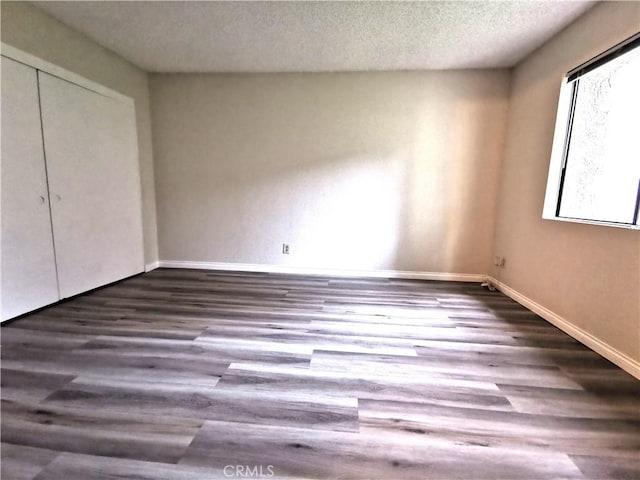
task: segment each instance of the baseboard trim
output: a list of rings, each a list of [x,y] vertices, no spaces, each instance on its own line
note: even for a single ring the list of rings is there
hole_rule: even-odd
[[[160,267],[160,262],[158,261],[154,261],[156,262],[153,262],[146,264],[144,270],[145,272],[149,272],[156,269]]]
[[[589,333],[526,296],[505,284],[490,276],[486,279],[499,290],[506,295],[540,316],[572,337],[612,362],[636,378],[640,380],[640,363]]]
[[[159,262],[159,267],[166,268],[202,269],[211,270],[256,272],[269,273],[300,274],[305,275],[348,277],[383,278],[415,279],[466,282],[482,282],[487,276],[480,274],[402,271],[390,270],[349,270],[296,267],[277,265],[234,263],[163,260]]]

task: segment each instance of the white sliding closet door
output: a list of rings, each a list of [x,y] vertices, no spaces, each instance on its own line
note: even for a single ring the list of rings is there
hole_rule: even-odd
[[[51,202],[52,220],[61,299],[144,271],[140,186],[134,104],[105,96],[39,71],[41,109]]]
[[[36,70],[2,56],[1,110],[2,115],[1,180],[1,285],[2,319],[5,320],[59,300],[50,217],[46,174],[41,131],[37,76]]]

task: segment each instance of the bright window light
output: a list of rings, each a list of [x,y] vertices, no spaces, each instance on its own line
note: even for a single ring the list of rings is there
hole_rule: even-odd
[[[637,35],[568,73],[561,91],[545,205],[544,218],[638,228],[640,189],[640,91],[640,35]]]

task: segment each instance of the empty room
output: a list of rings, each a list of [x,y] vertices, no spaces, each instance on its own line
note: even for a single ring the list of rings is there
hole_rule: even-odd
[[[1,419],[1,478],[6,480],[177,479],[640,479],[640,2],[546,1],[130,1],[1,1],[1,20]]]

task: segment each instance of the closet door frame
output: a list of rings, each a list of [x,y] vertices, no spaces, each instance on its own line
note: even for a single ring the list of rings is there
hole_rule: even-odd
[[[122,101],[134,105],[134,99],[118,92],[63,68],[57,65],[53,64],[5,43],[1,41],[0,45],[1,51],[1,55],[34,68],[93,91],[102,95]]]
[[[1,52],[2,56],[61,79],[104,96],[114,99],[129,105],[133,109],[135,115],[135,103],[133,99],[116,91],[102,85],[40,58],[0,41]],[[140,208],[141,242],[141,248],[143,253],[143,257],[140,272],[145,271],[144,258],[144,232],[142,228],[143,224],[141,171],[139,161],[138,144],[136,140],[135,145],[135,156],[138,161],[137,165],[138,179],[137,177],[138,189],[138,195]]]

